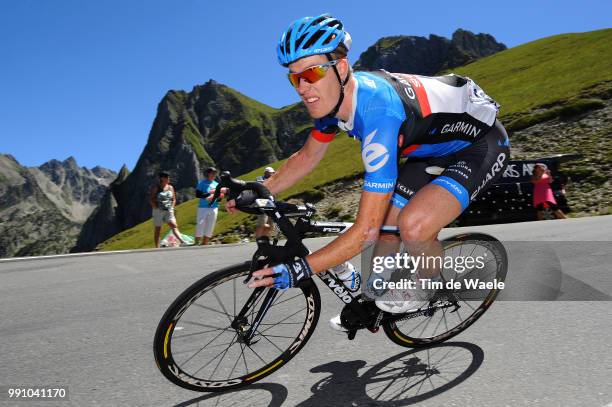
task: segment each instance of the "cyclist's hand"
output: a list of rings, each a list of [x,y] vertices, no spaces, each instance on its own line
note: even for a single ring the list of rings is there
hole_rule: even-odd
[[[302,258],[292,263],[286,264],[280,264],[271,268],[267,268],[253,272],[253,281],[247,285],[251,288],[262,287],[273,287],[282,290],[297,286],[302,281],[311,277],[313,273],[310,267],[305,259]]]
[[[231,199],[227,201],[226,206],[227,211],[232,214],[238,211],[237,206],[243,206],[241,207],[247,206],[253,203],[257,197],[256,192],[251,190],[245,190],[240,193],[235,199]]]

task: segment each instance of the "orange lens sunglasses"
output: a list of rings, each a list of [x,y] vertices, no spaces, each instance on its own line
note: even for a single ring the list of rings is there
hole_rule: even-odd
[[[288,72],[288,78],[290,82],[296,89],[299,85],[300,79],[304,79],[309,83],[314,83],[318,81],[323,78],[326,74],[329,67],[336,65],[340,60],[334,60],[328,62],[324,64],[318,65],[308,68],[303,71],[298,73]]]

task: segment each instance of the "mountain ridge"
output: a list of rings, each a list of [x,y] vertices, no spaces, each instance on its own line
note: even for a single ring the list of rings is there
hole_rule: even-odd
[[[610,165],[612,154],[612,118],[611,107],[612,87],[611,54],[612,29],[576,34],[564,34],[541,39],[506,50],[452,70],[459,74],[471,77],[491,96],[502,104],[501,118],[509,129],[513,158],[530,158],[557,153],[585,153],[584,159],[567,165],[564,170],[574,181],[568,188],[568,200],[580,215],[612,213],[610,198],[612,192],[609,180],[612,176]],[[330,146],[327,156],[317,169],[293,188],[277,198],[300,197],[312,202],[321,199],[327,187],[348,177],[359,177],[359,171],[354,165],[359,156],[357,147],[351,147],[347,138],[338,137]],[[148,221],[115,236],[98,246],[101,251],[150,247],[151,222]],[[229,216],[221,210],[215,231],[215,239],[233,241],[252,236],[249,227],[253,220],[242,214]],[[191,200],[178,207],[178,220],[183,232],[192,234],[195,227],[195,208],[198,200]],[[260,168],[243,175],[247,180],[264,169]],[[515,83],[512,73],[517,69],[524,74]],[[571,84],[559,83],[559,79],[568,76],[574,80]],[[348,215],[353,208],[342,208],[341,216]],[[276,168],[282,163],[277,161],[271,165]],[[350,149],[339,153],[338,148]],[[538,87],[541,82],[544,86],[544,91]]]
[[[458,28],[452,35],[451,39],[432,34],[427,37],[398,35],[400,36],[383,37],[365,51],[354,64],[354,69],[369,71],[380,69],[384,69],[391,72],[400,72],[431,76],[436,74],[443,70],[468,64],[479,59],[507,49],[503,43],[497,42],[492,35],[483,33],[475,34],[470,31]]]
[[[0,230],[0,257],[65,253],[74,245],[81,226],[98,204],[107,186],[116,176],[115,172],[96,165],[95,170],[84,167],[79,167],[74,157],[69,157],[63,161],[52,159],[37,167],[24,167],[12,155],[0,154]]]

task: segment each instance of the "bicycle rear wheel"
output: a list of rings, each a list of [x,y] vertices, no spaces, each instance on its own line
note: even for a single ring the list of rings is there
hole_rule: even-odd
[[[267,288],[260,288],[260,295],[255,298],[254,291],[242,283],[250,268],[250,261],[212,273],[199,280],[181,294],[170,306],[159,323],[154,340],[154,353],[157,366],[165,377],[179,386],[196,391],[224,391],[237,388],[257,381],[276,371],[296,355],[309,339],[317,324],[321,307],[319,290],[311,279],[302,283],[299,288],[283,291]],[[254,335],[251,339],[245,339],[268,295],[274,299],[259,326],[253,329]],[[236,320],[242,310],[244,316]]]
[[[384,333],[396,344],[407,347],[425,347],[445,341],[465,330],[484,314],[491,305],[499,293],[497,288],[484,289],[463,288],[455,290],[439,290],[432,300],[421,308],[422,312],[415,312],[406,314],[398,320],[383,322]],[[449,256],[453,258],[469,256],[475,258],[483,256],[483,268],[475,266],[458,273],[454,270],[442,269],[442,277],[444,281],[454,280],[462,282],[462,288],[467,280],[483,282],[504,282],[508,268],[507,252],[501,242],[489,235],[477,233],[469,233],[451,237],[441,242],[443,249],[443,257]]]

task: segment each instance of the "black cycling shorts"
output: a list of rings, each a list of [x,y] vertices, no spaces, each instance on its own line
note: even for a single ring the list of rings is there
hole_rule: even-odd
[[[496,120],[495,124],[486,134],[469,146],[455,153],[442,157],[416,158],[410,158],[401,166],[392,199],[393,205],[400,208],[404,207],[415,193],[429,183],[441,186],[455,196],[461,205],[462,211],[466,209],[470,202],[489,187],[502,175],[509,160],[509,140],[506,131],[500,122]],[[436,173],[437,166],[445,169],[440,174]]]

